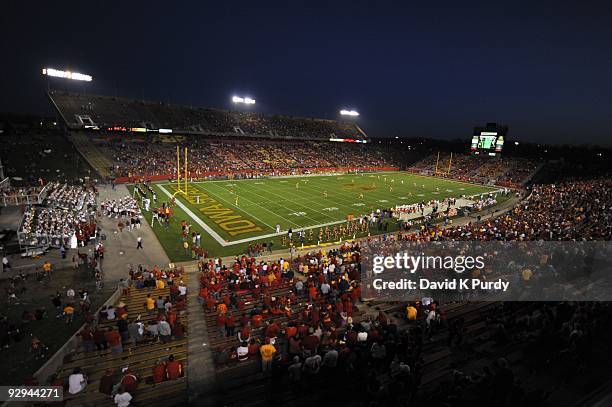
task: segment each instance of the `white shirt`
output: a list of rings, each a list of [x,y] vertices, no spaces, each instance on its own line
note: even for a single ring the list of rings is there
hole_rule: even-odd
[[[116,403],[118,407],[128,407],[130,404],[131,399],[132,401],[132,396],[127,392],[123,392],[125,393],[120,393],[115,395],[114,399],[115,405]]]
[[[244,346],[241,346],[237,348],[237,355],[239,360],[246,359],[248,354],[248,347]]]
[[[357,336],[357,337],[358,342],[363,342],[367,341],[368,334],[366,333],[368,332],[359,332]]]
[[[75,374],[71,374],[68,379],[69,383],[69,393],[74,394],[78,393],[84,389],[86,385],[85,379],[83,374],[79,373]]]
[[[187,287],[182,285],[178,285],[180,286],[178,287],[180,295],[186,295]]]

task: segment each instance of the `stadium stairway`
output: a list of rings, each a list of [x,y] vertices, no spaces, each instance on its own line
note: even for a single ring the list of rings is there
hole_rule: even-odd
[[[87,377],[88,381],[86,388],[76,395],[65,394],[65,406],[80,406],[84,407],[95,406],[115,406],[110,396],[98,392],[100,380],[107,368],[114,369],[117,381],[121,379],[121,369],[128,366],[132,372],[138,376],[139,382],[137,389],[132,395],[137,406],[162,407],[168,407],[184,405],[187,401],[187,388],[188,366],[187,362],[188,346],[188,324],[187,313],[179,315],[180,322],[185,326],[185,337],[181,339],[172,338],[169,343],[153,342],[144,342],[134,345],[129,341],[124,346],[124,352],[120,354],[113,353],[109,350],[101,352],[86,352],[82,349],[78,349],[66,358],[63,365],[58,372],[60,378],[67,378],[75,367],[80,367]],[[144,312],[143,307],[147,294],[151,294],[155,299],[159,296],[165,297],[170,295],[169,288],[159,289],[154,288],[144,289],[138,289],[132,288],[128,295],[123,295],[120,300],[126,304],[128,312],[128,322],[135,320],[140,315],[142,321],[154,320],[156,316],[149,316]],[[159,360],[166,361],[171,354],[183,364],[184,376],[178,379],[166,381],[156,384],[152,383],[152,368]],[[98,326],[105,327],[116,326],[115,321],[102,321]],[[182,279],[188,283],[188,274],[184,272]]]
[[[102,178],[106,178],[110,177],[110,169],[113,164],[87,136],[86,134],[79,132],[69,132],[68,137],[75,147],[88,163],[91,167],[95,169]]]

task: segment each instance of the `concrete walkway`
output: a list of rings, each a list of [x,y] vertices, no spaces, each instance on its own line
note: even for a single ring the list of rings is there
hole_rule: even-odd
[[[167,267],[170,261],[150,226],[145,222],[141,222],[141,228],[129,231],[124,227],[123,232],[119,232],[117,226],[119,220],[103,216],[98,222],[107,239],[103,241],[105,248],[105,257],[103,267],[106,282],[115,283],[121,278],[127,278],[130,265],[136,267],[140,264],[150,266],[157,265],[161,267]],[[106,200],[122,198],[130,194],[124,185],[119,185],[113,190],[110,185],[100,185],[99,190],[98,204]],[[143,237],[143,249],[136,250],[138,236]]]
[[[187,369],[189,403],[207,406],[212,406],[216,405],[211,395],[215,393],[216,379],[216,372],[212,350],[209,343],[206,320],[204,311],[201,305],[197,301],[197,295],[199,291],[199,283],[197,266],[195,262],[180,263],[176,266],[183,266],[189,276],[187,285],[188,287],[187,306],[188,314],[188,364]]]

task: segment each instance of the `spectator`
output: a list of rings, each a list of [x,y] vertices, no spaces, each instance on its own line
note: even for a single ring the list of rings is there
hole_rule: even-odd
[[[182,366],[181,362],[175,360],[175,359],[174,355],[170,355],[168,359],[168,361],[166,365],[166,370],[167,376],[169,380],[174,380],[182,376],[183,373]]]
[[[80,368],[75,368],[72,373],[68,378],[68,383],[69,387],[68,392],[71,394],[76,394],[82,391],[87,385],[87,381],[86,376],[82,373]]]
[[[73,306],[69,304],[66,304],[63,310],[63,312],[65,317],[65,321],[67,324],[73,322],[74,316],[74,311],[75,311]]]
[[[117,406],[118,407],[126,407],[130,406],[130,401],[131,403],[132,398],[131,394],[122,386],[120,386],[117,393],[114,397],[114,402]]]
[[[111,368],[107,368],[104,375],[101,377],[98,391],[103,394],[110,395],[112,394],[115,383],[114,370]]]
[[[94,335],[89,324],[86,324],[82,330],[81,330],[80,334],[82,341],[83,347],[85,352],[91,352],[95,350]]]
[[[122,353],[123,351],[122,341],[121,336],[116,328],[110,328],[105,334],[105,338],[110,348],[113,353]]]
[[[172,330],[170,325],[164,317],[162,320],[158,322],[158,330],[159,336],[162,342],[162,343],[166,343],[170,341],[171,339]]]
[[[260,347],[260,351],[262,359],[262,371],[265,373],[271,371],[273,359],[276,352],[276,348],[271,344],[268,337],[264,345]]]

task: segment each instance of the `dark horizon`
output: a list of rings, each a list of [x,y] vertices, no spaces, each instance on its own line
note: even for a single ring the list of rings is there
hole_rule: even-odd
[[[0,111],[49,115],[53,110],[44,93],[48,85],[39,71],[44,67],[67,69],[93,75],[92,84],[50,82],[53,87],[99,94],[206,107],[230,108],[233,93],[257,98],[256,112],[337,119],[340,108],[354,108],[362,114],[356,121],[370,137],[423,137],[439,139],[470,138],[473,127],[492,121],[509,125],[511,140],[551,144],[592,144],[612,147],[612,79],[608,76],[612,68],[612,14],[607,3],[583,5],[551,3],[502,5],[477,2],[431,7],[389,2],[372,4],[361,2],[297,3],[275,7],[220,4],[171,5],[163,3],[123,4],[114,7],[76,2],[38,4],[35,9],[23,3],[5,5],[1,19],[4,60],[0,82],[4,94],[0,104]]]

